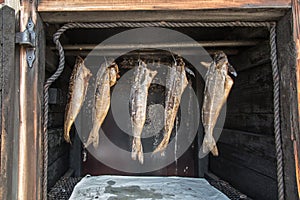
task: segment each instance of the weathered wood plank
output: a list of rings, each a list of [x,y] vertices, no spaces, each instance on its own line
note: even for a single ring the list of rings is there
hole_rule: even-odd
[[[237,189],[243,193],[254,199],[258,199],[271,200],[277,199],[277,193],[276,195],[277,188],[277,184],[275,180],[267,176],[261,174],[253,170],[236,163],[231,160],[227,160],[227,159],[220,156],[218,157],[210,157],[210,170],[219,177],[224,180],[228,182]]]
[[[58,113],[54,112],[56,113],[49,113],[49,117],[48,128],[58,128],[63,126],[64,122],[64,114],[60,112]]]
[[[167,9],[161,10],[134,11],[129,8],[122,11],[109,11],[106,9],[102,9],[100,12],[94,11],[83,12],[85,11],[78,12],[79,10],[74,11],[70,11],[54,10],[49,11],[46,9],[62,9],[63,6],[60,5],[59,8],[55,7],[40,7],[39,10],[44,22],[55,23],[82,22],[99,22],[134,21],[180,21],[204,21],[208,22],[215,21],[268,21],[277,20],[281,17],[287,12],[288,8],[277,8],[241,9],[211,9],[203,10],[203,7],[196,10],[171,10]],[[124,11],[129,10],[131,11]]]
[[[49,173],[48,180],[48,189],[50,189],[63,175],[69,168],[68,162],[69,160],[69,156],[68,154],[64,154],[64,155],[56,160],[53,164],[48,167],[48,175]]]
[[[223,143],[224,144],[230,145],[238,149],[243,149],[243,151],[249,152],[261,157],[266,157],[275,159],[275,144],[274,140],[275,140],[273,136],[267,136],[248,132],[233,130],[227,129],[223,129],[219,142]]]
[[[238,72],[245,70],[262,65],[267,64],[265,63],[270,63],[270,47],[268,42],[264,42],[256,46],[241,52],[241,53],[236,56],[232,57],[230,61],[234,66]]]
[[[278,60],[280,76],[280,89],[281,95],[280,94],[281,107],[281,133],[282,133],[284,173],[285,191],[285,198],[290,200],[294,200],[298,199],[296,179],[295,158],[294,156],[293,145],[295,138],[299,133],[298,101],[297,100],[297,84],[296,73],[297,67],[295,53],[296,53],[295,44],[293,40],[292,19],[291,13],[288,13],[283,19],[278,22],[277,38]]]
[[[84,0],[69,1],[57,0],[41,0],[39,2],[38,11],[84,11],[107,10],[171,10],[175,9],[185,10],[208,9],[231,8],[257,8],[276,7],[283,8],[290,7],[291,2],[288,0],[263,0],[265,1],[257,0],[248,1],[242,0],[213,0],[209,1],[201,0],[191,0],[187,1],[173,0],[147,0],[143,1],[135,0],[120,0],[116,1],[110,0],[102,0],[104,1],[92,0],[88,1]]]
[[[218,147],[221,157],[241,166],[248,168],[266,176],[270,177],[276,180],[276,167],[275,150],[274,137],[270,136],[264,136],[256,134],[238,131],[224,129],[220,138],[218,142]]]
[[[61,128],[57,128],[59,129],[49,129],[48,132],[48,139],[49,143],[48,148],[49,148],[48,165],[50,166],[57,159],[65,154],[69,154],[69,145],[64,141],[63,134],[63,129]]]
[[[82,159],[83,161],[82,154],[82,143],[80,139],[76,129],[74,129],[75,133],[73,139],[71,147],[70,145],[69,154],[69,167],[73,169],[74,171],[74,175],[77,176],[82,176]]]
[[[274,135],[274,124],[273,120],[274,118],[273,114],[261,114],[249,113],[251,114],[245,113],[227,113],[224,127],[228,129],[232,129],[244,131],[248,132],[252,132],[257,134],[268,135]]]
[[[298,103],[298,118],[300,115],[300,2],[296,0],[292,0],[293,20],[293,31],[294,41],[296,46],[297,76],[297,85]],[[300,137],[299,133],[295,135],[294,147],[295,161],[296,174],[298,190],[298,196],[300,200],[300,152]]]
[[[13,199],[13,187],[14,169],[13,160],[15,159],[14,150],[17,146],[17,140],[16,138],[19,126],[18,113],[19,106],[17,92],[19,87],[18,80],[18,66],[15,65],[15,11],[7,6],[0,6],[0,39],[1,43],[0,54],[0,121],[1,136],[0,145],[1,149],[0,154],[0,199]]]
[[[43,88],[45,69],[45,40],[43,28],[43,24],[35,9],[37,2],[36,0],[31,1],[22,1],[22,9],[20,13],[20,31],[24,31],[26,27],[29,16],[31,16],[35,26],[37,45],[35,49],[36,57],[34,62],[32,68],[28,68],[26,57],[26,47],[20,47],[20,64],[19,68],[20,74],[20,120],[18,162],[18,173],[17,198],[26,200],[29,199],[42,199],[42,194],[41,190],[42,182],[42,155],[41,142],[43,130],[42,129],[42,112],[43,92]]]
[[[274,158],[271,158],[267,156],[262,157],[257,155],[254,153],[248,152],[241,148],[234,147],[220,142],[218,145],[218,149],[221,157],[234,163],[242,167],[244,167],[252,170],[259,174],[269,177],[275,181],[276,181],[276,162]]]
[[[227,104],[227,113],[231,114],[232,113],[244,113],[269,114],[273,114],[273,88],[271,67],[270,67],[269,62],[267,65],[259,66],[240,72],[236,78],[234,78],[234,84],[231,92],[228,99]]]
[[[273,86],[272,81],[273,83],[272,76],[272,72],[271,63],[269,62],[264,64],[255,66],[256,67],[249,68],[245,70],[238,72],[238,76],[234,78],[234,85],[231,91],[238,90],[242,91],[241,90],[255,87],[261,91],[264,89],[271,91],[272,91]],[[234,65],[237,69],[242,65]]]
[[[250,89],[238,90],[232,91],[231,95],[228,99],[227,104],[227,113],[243,113],[252,114],[250,113],[257,114],[272,114],[273,112],[272,95],[272,90],[265,90],[267,89],[262,90],[259,87],[259,91],[255,91],[255,87]],[[238,95],[239,96],[235,96],[233,95]],[[257,85],[256,88],[258,87]]]

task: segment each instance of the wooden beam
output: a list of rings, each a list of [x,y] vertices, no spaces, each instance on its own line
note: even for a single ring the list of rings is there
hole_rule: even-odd
[[[212,47],[233,47],[250,46],[254,46],[263,41],[259,40],[247,40],[239,41],[235,40],[233,41],[227,40],[223,40],[225,41],[202,41],[194,42],[172,43],[162,43],[140,44],[109,44],[105,45],[89,44],[77,44],[65,45],[63,46],[64,50],[80,50],[78,51],[87,50],[98,50],[105,51],[131,49],[157,49],[169,47],[170,48],[187,48]],[[55,47],[51,47],[52,50],[56,49]]]
[[[73,11],[51,10],[47,10],[52,8],[47,6],[44,10],[40,9],[39,12],[44,22],[53,23],[83,22],[107,22],[130,21],[203,21],[207,22],[222,21],[270,21],[277,20],[283,16],[287,11],[291,7],[287,7],[265,8],[234,8],[212,9],[205,9],[201,8],[196,10],[171,10],[167,9],[163,10],[130,10],[132,9],[117,11],[104,10],[98,11],[85,11],[79,10]],[[60,9],[64,6],[59,6]]]
[[[299,1],[295,0],[292,0],[293,20],[293,32],[294,40],[296,47],[296,61],[297,69],[296,73],[297,79],[297,86],[298,106],[298,119],[299,121],[300,111],[300,5]],[[299,132],[295,134],[294,143],[294,151],[295,161],[296,175],[298,191],[298,196],[300,200],[300,134]]]
[[[249,1],[243,0],[209,0],[211,1],[203,0],[191,0],[187,1],[175,0],[146,0],[142,1],[138,0],[101,0],[103,1],[95,0],[78,0],[74,1],[68,0],[40,0],[39,3],[38,10],[41,11],[89,11],[112,10],[179,10],[177,9],[184,10],[211,9],[230,8],[257,8],[276,7],[280,8],[285,7],[290,7],[290,0],[253,0]]]
[[[17,199],[29,200],[36,199],[38,200],[42,198],[42,154],[41,141],[43,132],[42,127],[42,115],[43,89],[45,69],[45,40],[42,21],[41,20],[36,12],[36,8],[37,0],[27,0],[22,2],[20,17],[20,30],[21,32],[25,30],[29,17],[31,17],[35,25],[36,39],[37,43],[35,47],[35,51],[36,57],[31,68],[28,66],[26,58],[26,47],[22,46],[20,48],[20,64],[19,68],[20,74],[20,113],[19,148],[18,155],[19,153],[18,164],[18,183],[16,191],[17,195]]]
[[[92,54],[90,50],[83,51],[69,50],[65,52],[65,56],[77,56],[77,55],[85,57],[86,56],[113,56],[120,55],[120,51],[94,51]],[[149,51],[143,50],[145,51],[133,51],[125,54],[128,56],[138,57],[139,55],[142,56],[148,57],[155,56],[159,57],[163,55],[171,55],[169,54],[165,54],[165,52],[161,51]],[[219,48],[221,49],[207,49],[208,54],[213,55],[217,52],[221,50],[227,55],[237,55],[239,51],[240,50],[234,49],[223,49]],[[181,52],[181,56],[188,55],[195,55],[195,51],[191,50],[184,50],[182,51]]]

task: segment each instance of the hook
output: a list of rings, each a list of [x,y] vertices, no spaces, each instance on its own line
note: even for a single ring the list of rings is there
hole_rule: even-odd
[[[173,53],[169,47],[169,52],[170,52],[172,57],[174,61],[175,66],[177,66],[177,62],[173,54]]]
[[[139,66],[143,64],[142,63],[140,56],[140,52],[138,52],[138,64]]]

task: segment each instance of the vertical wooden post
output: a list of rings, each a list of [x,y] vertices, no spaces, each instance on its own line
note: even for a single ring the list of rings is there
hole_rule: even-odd
[[[30,68],[27,63],[26,56],[26,47],[20,47],[20,120],[19,143],[18,175],[18,194],[17,198],[24,200],[41,199],[42,189],[41,191],[42,177],[42,149],[41,145],[42,129],[42,106],[44,75],[44,68],[45,58],[44,54],[45,50],[45,39],[43,30],[43,26],[39,17],[36,12],[37,0],[26,0],[21,2],[20,21],[20,30],[21,32],[25,30],[29,17],[31,17],[34,24],[35,24],[36,40],[36,44],[35,51],[36,57],[32,67]]]
[[[18,83],[18,68],[15,64],[15,11],[7,6],[0,7],[0,38],[1,42],[0,57],[0,113],[1,143],[0,160],[0,199],[13,199],[13,185],[14,169],[13,160],[17,158],[13,151],[17,145],[16,138],[18,130],[18,91],[19,84]]]
[[[298,106],[298,118],[300,115],[300,4],[298,0],[292,0],[293,20],[293,32],[294,40],[296,48],[296,61],[297,69],[296,74],[297,72],[297,86]],[[295,134],[295,138],[293,138],[294,154],[295,158],[296,172],[297,183],[298,189],[298,196],[300,200],[300,165],[299,167],[300,161],[300,134],[299,132]],[[299,122],[299,117],[298,120]]]
[[[297,155],[293,154],[298,152],[296,145],[297,143],[297,137],[299,140],[299,118],[298,107],[297,84],[297,78],[296,74],[299,67],[296,62],[295,55],[295,44],[293,38],[293,22],[292,13],[288,12],[278,23],[277,30],[277,36],[278,60],[280,75],[280,91],[281,113],[281,127],[284,171],[285,199],[290,200],[298,200],[297,187],[296,183],[297,181],[297,177],[295,172],[299,170],[297,165]]]

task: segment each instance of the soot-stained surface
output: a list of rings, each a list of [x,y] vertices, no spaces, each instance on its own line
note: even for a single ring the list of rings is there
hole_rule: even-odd
[[[160,199],[164,200],[171,199],[211,200],[215,199],[222,200],[229,200],[226,196],[208,183],[205,179],[199,178],[168,177],[161,177],[131,176],[86,176],[76,185],[70,199],[79,200],[91,199],[114,200],[151,200]]]

